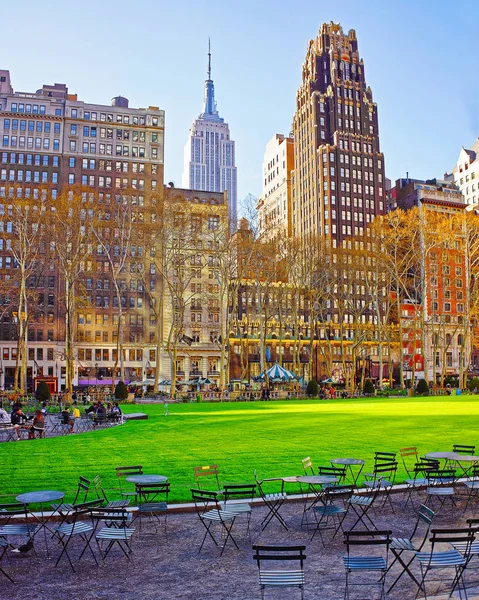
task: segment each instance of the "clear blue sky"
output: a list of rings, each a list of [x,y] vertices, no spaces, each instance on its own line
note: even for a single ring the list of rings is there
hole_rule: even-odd
[[[219,113],[229,124],[237,150],[239,199],[250,192],[256,195],[261,192],[261,165],[265,144],[276,132],[289,132],[308,39],[314,38],[322,21],[340,21],[344,29],[356,28],[360,54],[364,58],[366,77],[379,108],[381,146],[385,154],[387,175],[394,180],[407,172],[417,178],[440,176],[454,165],[462,145],[470,146],[479,134],[479,93],[477,28],[479,23],[479,2],[475,0],[393,0],[325,2],[314,0],[261,0],[159,1],[127,2],[123,0],[83,0],[79,2],[24,0],[21,7],[10,1],[1,7],[0,68],[10,69],[15,91],[33,91],[44,83],[63,82],[82,100],[108,104],[112,96],[122,94],[129,98],[131,107],[156,105],[166,110],[166,161],[165,180],[181,184],[184,146],[191,122],[201,110],[208,36],[212,38],[213,72]]]

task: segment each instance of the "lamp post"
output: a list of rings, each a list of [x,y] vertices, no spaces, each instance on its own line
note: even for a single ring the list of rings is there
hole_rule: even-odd
[[[94,368],[95,366],[95,383],[97,386],[98,380],[98,363],[95,363]]]

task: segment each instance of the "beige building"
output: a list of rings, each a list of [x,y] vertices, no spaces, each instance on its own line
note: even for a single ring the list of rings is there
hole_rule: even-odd
[[[447,176],[448,180],[452,178],[464,196],[466,205],[468,210],[478,209],[479,199],[479,137],[469,149],[462,147],[456,165],[453,169],[451,175]]]
[[[287,137],[282,134],[277,134],[267,143],[263,161],[263,182],[262,193],[257,203],[259,236],[265,240],[269,240],[277,236],[285,235],[289,237],[292,235],[291,210],[291,174],[294,163],[294,141],[292,137]]]

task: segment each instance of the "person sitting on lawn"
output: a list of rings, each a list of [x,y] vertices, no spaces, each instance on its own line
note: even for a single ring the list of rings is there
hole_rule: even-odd
[[[70,433],[74,433],[74,421],[71,416],[68,407],[66,407],[62,410],[61,414],[62,418],[62,423],[70,426]]]

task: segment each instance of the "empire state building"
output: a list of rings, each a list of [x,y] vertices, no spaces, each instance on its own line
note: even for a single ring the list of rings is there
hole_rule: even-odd
[[[230,227],[233,232],[237,226],[237,176],[235,162],[235,143],[230,138],[229,126],[219,115],[217,110],[214,93],[214,84],[211,78],[211,54],[209,46],[208,59],[208,71],[205,83],[203,112],[193,122],[190,128],[188,141],[185,147],[184,158],[184,169],[182,179],[182,186],[188,189],[219,192],[227,191]]]

